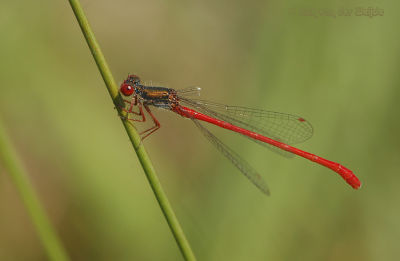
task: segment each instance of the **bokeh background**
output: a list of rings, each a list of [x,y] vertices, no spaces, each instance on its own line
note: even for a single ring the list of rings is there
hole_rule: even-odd
[[[242,154],[266,178],[272,193],[271,197],[264,196],[206,141],[191,122],[166,111],[155,110],[163,128],[144,142],[173,207],[199,260],[397,260],[400,253],[399,164],[400,151],[399,132],[400,92],[398,71],[400,54],[399,3],[395,1],[211,1],[102,1],[82,0],[82,4],[115,77],[120,82],[130,73],[136,73],[145,81],[174,88],[202,86],[202,97],[227,104],[248,106],[301,115],[314,125],[314,138],[298,147],[338,162],[354,170],[364,184],[361,190],[355,192],[336,173],[300,158],[286,159],[244,138],[213,128],[218,136]],[[119,119],[67,1],[6,1],[0,3],[0,118],[12,140],[46,209],[72,260],[183,260],[160,210]],[[46,256],[20,199],[4,168],[0,167],[0,260],[46,260]],[[384,9],[384,16],[355,16],[355,7]],[[354,11],[351,16],[340,16],[338,10],[343,7]],[[337,17],[327,15],[333,10]]]

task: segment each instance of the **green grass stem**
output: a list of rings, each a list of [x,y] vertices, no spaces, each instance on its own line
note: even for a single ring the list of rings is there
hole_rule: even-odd
[[[50,222],[39,200],[24,168],[18,158],[15,150],[8,138],[0,122],[0,161],[9,175],[19,194],[42,243],[48,256],[49,260],[60,261],[65,261],[69,260],[66,252]]]
[[[141,142],[140,137],[135,128],[128,121],[121,119],[123,124],[148,180],[161,209],[173,234],[174,237],[185,260],[196,260],[191,248],[172,208],[156,174],[155,170],[146,151]],[[118,105],[120,98],[118,88],[98,43],[95,38],[94,34],[89,25],[88,21],[80,4],[79,0],[69,0],[71,6],[84,36],[104,81],[108,91],[117,109],[121,112]]]

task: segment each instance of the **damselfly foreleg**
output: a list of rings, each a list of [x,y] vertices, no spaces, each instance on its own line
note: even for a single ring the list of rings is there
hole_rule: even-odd
[[[121,118],[125,119],[125,120],[141,122],[145,122],[146,120],[143,110],[143,106],[141,102],[136,99],[138,98],[134,97],[131,100],[131,101],[124,100],[125,103],[129,103],[129,108],[127,109],[123,107],[121,110],[127,113],[127,116],[121,116]],[[128,117],[132,114],[134,114],[142,117],[143,118],[139,119],[130,118]],[[137,106],[138,108],[138,112],[133,111],[133,108]]]

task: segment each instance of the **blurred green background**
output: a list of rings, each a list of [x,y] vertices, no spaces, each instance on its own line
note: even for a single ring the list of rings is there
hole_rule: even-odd
[[[298,147],[340,163],[354,170],[363,183],[362,189],[355,191],[333,172],[300,158],[289,160],[234,134],[212,128],[223,140],[241,153],[267,180],[273,196],[265,197],[204,139],[191,122],[169,112],[155,110],[163,128],[144,142],[173,207],[199,260],[396,260],[399,255],[400,224],[399,193],[400,172],[399,105],[400,92],[398,70],[400,54],[399,3],[395,1],[287,1],[283,2],[249,1],[81,1],[84,9],[116,79],[121,82],[128,73],[136,73],[145,81],[175,88],[197,85],[202,87],[202,98],[230,104],[262,108],[301,115],[314,125],[314,138]],[[72,260],[183,260],[144,175],[67,1],[6,1],[0,3],[0,89],[0,116]],[[45,260],[46,256],[19,197],[6,172],[0,165],[0,260]],[[352,9],[371,6],[384,9],[384,16],[326,16],[324,10]],[[319,15],[307,16],[311,9]]]

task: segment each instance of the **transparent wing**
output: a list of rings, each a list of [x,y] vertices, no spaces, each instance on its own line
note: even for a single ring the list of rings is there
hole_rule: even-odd
[[[183,88],[185,89],[180,89],[176,90],[177,95],[181,97],[196,96],[200,96],[201,88],[197,86],[192,86],[194,87]]]
[[[237,167],[252,183],[264,193],[267,195],[270,195],[268,187],[266,183],[263,179],[252,167],[233,150],[223,143],[206,128],[201,124],[198,120],[192,119],[193,121],[202,133],[217,149]]]
[[[262,135],[290,145],[303,142],[312,137],[313,133],[313,129],[311,124],[303,118],[298,116],[282,113],[236,106],[229,106],[217,103],[201,100],[193,99],[189,99],[185,97],[180,97],[181,103],[193,108],[200,112],[243,128],[260,134]],[[293,154],[257,140],[250,139],[282,155],[289,157],[293,157]]]

